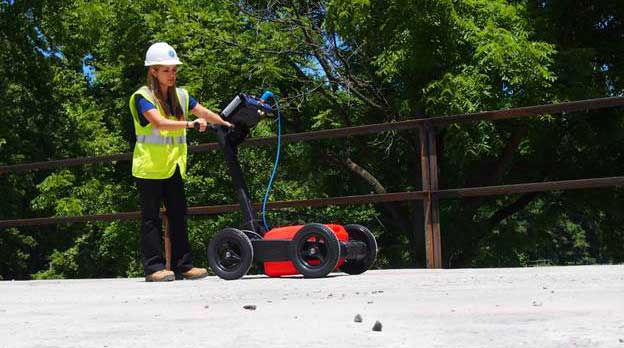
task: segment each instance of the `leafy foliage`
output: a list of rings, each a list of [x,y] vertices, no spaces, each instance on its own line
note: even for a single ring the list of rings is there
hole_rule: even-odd
[[[152,42],[166,41],[175,47],[183,62],[177,79],[205,106],[218,110],[240,91],[257,94],[268,88],[280,96],[284,133],[289,133],[608,96],[622,95],[624,77],[624,4],[614,0],[590,4],[585,1],[428,0],[198,1],[38,1],[0,3],[0,112],[6,121],[0,131],[0,165],[128,152],[132,125],[127,105],[130,94],[145,81],[144,53]],[[588,191],[529,194],[441,202],[444,265],[448,267],[483,266],[524,266],[542,262],[554,264],[623,262],[624,238],[621,188]],[[444,188],[622,175],[624,121],[621,108],[598,111],[536,117],[529,119],[451,126],[438,132],[440,186]],[[421,189],[418,137],[412,131],[285,145],[270,200],[291,200]],[[6,229],[0,232],[0,276],[6,279],[141,276],[138,221],[120,221]],[[0,177],[2,219],[111,213],[138,210],[137,198],[127,161],[4,175]],[[314,221],[365,224],[378,236],[381,254],[375,267],[421,267],[425,264],[422,203],[416,201],[370,205],[268,211],[271,225]],[[189,206],[236,203],[220,151],[191,155],[186,187]],[[274,161],[275,147],[243,148],[239,155],[253,197],[260,202]],[[196,264],[206,265],[205,247],[214,231],[238,224],[239,213],[189,218],[188,228]],[[267,119],[254,129],[252,136],[275,135],[278,125]],[[191,144],[215,141],[211,134],[190,133]],[[94,75],[84,75],[84,65],[93,68]]]

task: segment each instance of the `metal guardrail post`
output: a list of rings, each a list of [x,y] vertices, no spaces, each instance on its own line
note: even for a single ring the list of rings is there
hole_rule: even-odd
[[[431,207],[432,209],[431,200],[431,183],[430,172],[428,130],[426,127],[421,127],[419,131],[420,157],[421,163],[422,190],[425,194],[423,201],[424,227],[425,239],[425,244],[426,262],[427,268],[435,268],[435,261],[434,244],[433,229]]]
[[[165,211],[162,216],[164,233],[163,234],[163,241],[165,256],[165,270],[171,270],[171,241],[170,236],[169,219]]]
[[[438,177],[437,154],[435,133],[435,129],[431,127],[426,123],[419,131],[421,160],[422,182],[422,189],[426,194],[423,201],[426,260],[427,268],[442,268],[439,206],[438,197],[433,194],[438,190]]]
[[[429,169],[430,173],[430,186],[431,190],[430,194],[431,214],[431,223],[433,243],[433,253],[434,257],[433,268],[442,268],[441,239],[439,205],[439,200],[436,194],[438,190],[438,172],[437,157],[436,134],[435,127],[425,127],[428,138]]]

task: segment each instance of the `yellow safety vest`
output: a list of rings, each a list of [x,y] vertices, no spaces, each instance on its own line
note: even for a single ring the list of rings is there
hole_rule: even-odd
[[[149,87],[143,86],[130,97],[130,108],[133,119],[135,132],[137,140],[133,152],[132,173],[133,177],[148,179],[163,179],[170,178],[175,172],[177,166],[179,166],[182,177],[186,176],[187,151],[186,136],[186,129],[170,130],[160,130],[149,123],[145,127],[140,124],[138,112],[135,105],[136,96],[140,95],[154,105],[162,116],[174,120],[178,119],[174,116],[166,116],[167,114],[156,101]],[[176,93],[183,111],[184,119],[187,119],[189,103],[188,91],[176,87]]]

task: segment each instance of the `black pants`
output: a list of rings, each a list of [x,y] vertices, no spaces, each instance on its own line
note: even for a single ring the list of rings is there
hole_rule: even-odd
[[[163,200],[167,212],[171,242],[171,268],[175,273],[185,272],[192,267],[192,258],[186,228],[187,207],[183,181],[178,167],[173,176],[167,179],[148,179],[134,178],[138,189],[141,212],[141,252],[145,275],[165,269],[165,260],[163,256],[162,229],[162,222],[159,216],[160,207]]]

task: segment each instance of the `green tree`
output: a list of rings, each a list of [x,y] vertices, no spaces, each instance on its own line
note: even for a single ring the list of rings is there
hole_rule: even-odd
[[[178,79],[205,106],[219,110],[239,91],[257,94],[268,88],[280,96],[284,133],[420,118],[622,94],[622,5],[614,0],[591,5],[583,1],[426,0],[202,1],[68,1],[0,2],[0,39],[5,49],[0,52],[0,110],[9,125],[0,129],[0,165],[127,152],[132,129],[127,98],[145,79],[144,54],[151,43],[164,40],[175,46],[183,62]],[[620,188],[589,191],[531,194],[441,202],[444,266],[509,266],[530,264],[532,260],[547,259],[554,263],[620,262],[624,256]],[[465,187],[622,174],[622,110],[614,109],[592,113],[537,117],[529,119],[447,127],[437,133],[441,187]],[[284,200],[421,190],[419,144],[416,132],[392,132],[369,136],[284,145],[278,176],[269,200]],[[102,277],[140,275],[137,222],[78,224],[3,230],[0,244],[7,252],[0,260],[0,275],[5,278]],[[2,218],[95,214],[136,210],[138,205],[128,161],[0,176]],[[378,237],[381,250],[378,267],[416,267],[425,265],[422,203],[414,202],[272,211],[267,214],[272,225],[314,221],[366,224]],[[191,155],[187,192],[189,206],[236,203],[220,151]],[[253,198],[261,200],[272,166],[275,148],[243,148],[239,155]],[[189,231],[197,264],[205,264],[205,246],[213,232],[238,223],[239,213],[190,218]],[[276,122],[267,119],[253,130],[253,137],[276,134]],[[213,134],[190,133],[191,144],[214,141]],[[84,63],[96,69],[93,79],[83,75]]]

